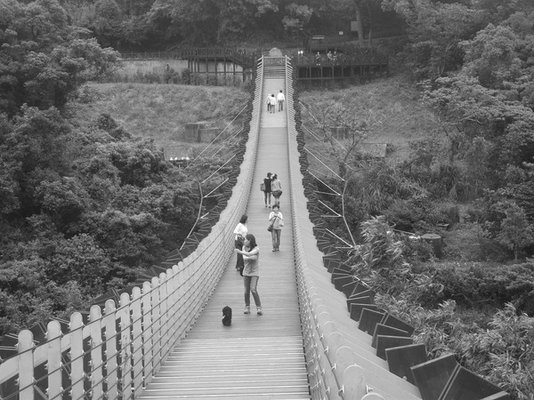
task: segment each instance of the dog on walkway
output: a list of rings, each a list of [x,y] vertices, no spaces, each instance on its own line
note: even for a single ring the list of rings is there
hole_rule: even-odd
[[[222,310],[223,317],[222,318],[222,324],[225,326],[229,326],[231,325],[232,315],[232,310],[229,306],[225,306]]]

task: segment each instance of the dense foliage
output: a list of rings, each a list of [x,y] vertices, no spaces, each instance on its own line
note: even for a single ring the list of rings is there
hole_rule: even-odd
[[[361,238],[347,258],[346,263],[354,268],[354,274],[380,292],[377,301],[382,307],[414,324],[418,341],[424,343],[432,357],[453,351],[461,363],[510,392],[515,399],[533,399],[534,353],[534,266],[531,258],[534,251],[534,106],[532,99],[534,80],[534,3],[526,1],[415,1],[391,0],[382,2],[383,6],[398,13],[405,20],[408,43],[398,58],[419,88],[423,104],[434,112],[438,128],[428,132],[425,139],[411,142],[411,153],[400,162],[381,160],[354,152],[338,151],[339,171],[346,181],[328,180],[329,185],[344,193],[345,218],[352,231]],[[437,259],[433,247],[417,238],[428,232],[441,234],[445,244],[443,259]],[[334,102],[357,110],[363,121],[368,119],[349,94],[335,93]],[[334,209],[341,210],[341,200],[325,195],[322,200]],[[338,223],[330,227],[338,236],[349,238]],[[318,182],[321,191],[329,191]]]
[[[70,24],[70,17],[56,0],[43,0],[27,3],[9,0],[0,2],[0,224],[3,230],[0,239],[0,334],[25,328],[52,318],[66,317],[74,310],[85,310],[95,299],[113,289],[121,290],[153,272],[147,270],[161,261],[170,251],[178,248],[194,224],[200,201],[197,179],[226,161],[215,156],[210,166],[201,165],[184,170],[164,160],[162,152],[152,140],[135,138],[108,114],[102,113],[87,123],[76,120],[76,101],[89,102],[92,95],[87,89],[78,90],[84,82],[106,76],[117,66],[117,52],[102,48],[87,30]],[[206,181],[204,190],[216,189],[220,181]]]
[[[219,0],[137,0],[126,2],[111,0],[99,0],[95,2],[83,0],[74,2],[65,0],[66,6],[77,23],[90,29],[102,44],[110,45],[121,50],[165,49],[181,44],[208,46],[236,43],[243,45],[242,37],[246,37],[253,42],[273,42],[290,40],[298,44],[312,34],[338,34],[339,30],[350,34],[352,20],[357,22],[358,38],[402,31],[402,22],[393,12],[381,10],[380,1],[370,0],[240,0],[227,1]]]
[[[345,186],[347,214],[356,232],[360,222],[373,215],[387,215],[389,223],[404,231],[419,233],[434,229],[439,224],[456,225],[461,222],[474,231],[479,227],[481,239],[493,241],[494,245],[510,251],[507,255],[517,259],[530,255],[533,249],[534,195],[534,105],[532,98],[534,79],[534,4],[525,1],[503,2],[499,1],[455,2],[390,0],[382,2],[382,6],[399,14],[406,22],[409,41],[399,59],[407,66],[420,91],[422,103],[433,111],[437,124],[420,140],[410,143],[412,154],[395,164],[359,154],[353,145],[353,139],[342,149],[337,148],[340,174],[346,178]],[[328,131],[332,126],[349,128],[349,138],[361,139],[373,131],[373,127],[384,124],[384,118],[374,110],[365,110],[365,104],[356,104],[349,91],[338,91],[329,104],[318,100],[311,113],[323,121],[318,128],[335,148]],[[353,116],[332,112],[327,115],[324,111],[334,109],[356,109],[360,120],[352,121]],[[335,204],[338,200],[324,199]],[[452,20],[464,27],[454,26]]]
[[[324,204],[345,211],[347,224],[360,240],[348,259],[356,274],[381,292],[377,302],[417,326],[417,336],[434,356],[453,350],[463,364],[510,391],[516,399],[532,399],[534,367],[532,317],[534,305],[534,274],[532,263],[524,259],[534,252],[534,5],[531,0],[334,0],[193,0],[73,1],[40,0],[34,1],[0,0],[0,184],[0,334],[84,307],[108,289],[125,287],[182,240],[191,227],[198,203],[196,189],[189,176],[167,163],[152,142],[136,140],[108,115],[103,115],[86,128],[74,125],[65,118],[66,106],[82,83],[109,74],[117,65],[117,52],[108,48],[147,50],[186,43],[201,45],[227,44],[242,38],[301,41],[307,34],[346,31],[354,20],[360,41],[392,25],[394,33],[406,32],[407,44],[394,59],[397,65],[407,67],[421,91],[423,103],[434,111],[440,129],[429,132],[425,140],[412,143],[410,158],[395,166],[353,151],[380,117],[371,113],[362,121],[354,120],[343,96],[331,108],[337,125],[354,131],[352,145],[340,156],[343,200],[325,195]],[[438,262],[430,245],[395,233],[391,227],[414,233],[438,232],[446,238],[445,258]],[[342,237],[345,226],[336,222],[331,231]]]
[[[0,56],[1,69],[0,94],[0,112],[13,116],[22,104],[45,109],[52,106],[60,108],[65,104],[69,96],[81,83],[111,71],[117,60],[117,53],[110,49],[103,49],[94,38],[89,37],[89,31],[69,24],[69,16],[56,0],[40,0],[26,4],[13,0],[3,0],[0,4],[0,42],[2,46]]]
[[[363,243],[355,248],[347,262],[353,267],[355,274],[378,291],[376,303],[393,314],[415,327],[415,340],[419,343],[424,343],[430,356],[435,357],[454,352],[461,364],[490,380],[512,394],[515,399],[532,399],[534,388],[532,377],[534,373],[534,349],[531,344],[534,333],[534,318],[518,311],[517,306],[530,308],[534,312],[534,302],[531,295],[534,291],[534,263],[530,263],[493,267],[480,263],[413,263],[413,240],[393,232],[384,217],[370,219],[362,224]],[[487,318],[484,309],[496,311]],[[419,255],[425,249],[418,248]]]
[[[151,142],[132,140],[122,131],[100,121],[87,132],[73,130],[55,109],[42,110],[26,106],[17,117],[11,120],[0,145],[0,158],[2,165],[1,215],[0,219],[3,229],[0,270],[1,314],[2,330],[24,326],[86,305],[93,298],[114,287],[121,287],[135,279],[139,270],[156,263],[185,236],[193,223],[198,201],[195,187],[191,188],[188,179],[163,160],[162,156]]]

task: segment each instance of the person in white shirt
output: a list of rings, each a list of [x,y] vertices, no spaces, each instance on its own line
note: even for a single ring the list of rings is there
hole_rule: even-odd
[[[271,235],[272,237],[273,252],[279,252],[280,242],[281,230],[284,225],[284,221],[282,213],[280,211],[279,207],[276,203],[272,208],[272,212],[270,213],[268,217],[270,225],[272,225]]]
[[[284,95],[282,90],[281,89],[277,95],[278,109],[278,111],[283,111],[283,108],[285,100],[285,95]]]
[[[270,109],[270,113],[275,113],[276,111],[276,102],[277,102],[276,98],[274,94],[271,94],[269,98]]]
[[[270,114],[271,110],[271,95],[268,95],[267,100],[267,112],[269,112]]]
[[[241,250],[244,242],[244,239],[248,233],[248,229],[246,225],[248,219],[248,215],[244,215],[240,218],[240,222],[237,225],[233,232],[235,236],[235,248]],[[237,253],[236,270],[242,273],[244,266],[244,262],[242,254]]]

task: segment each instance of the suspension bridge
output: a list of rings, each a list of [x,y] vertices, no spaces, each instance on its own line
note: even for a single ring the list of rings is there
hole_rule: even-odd
[[[302,160],[300,151],[303,144],[295,125],[291,62],[286,56],[274,55],[258,59],[252,118],[241,170],[227,206],[209,234],[190,255],[129,293],[121,293],[119,302],[109,299],[103,307],[92,305],[88,318],[74,312],[67,324],[52,320],[47,326],[46,343],[36,344],[30,330],[22,330],[17,336],[17,354],[0,363],[0,395],[1,399],[275,399],[422,400],[505,399],[508,395],[458,365],[452,354],[428,361],[424,345],[413,344],[413,328],[373,304],[374,293],[333,258],[329,257],[328,242],[320,238],[321,227],[312,221]],[[248,230],[256,236],[260,249],[260,277],[258,287],[264,315],[243,314],[243,280],[234,268],[233,229],[243,214],[248,214]],[[279,253],[271,251],[270,234],[267,230],[269,208],[265,207],[260,185],[267,172],[277,173],[283,185],[281,208],[285,221]],[[266,110],[266,96],[281,90],[287,95],[284,110],[271,113]],[[232,326],[221,324],[222,308],[227,305],[233,309]]]

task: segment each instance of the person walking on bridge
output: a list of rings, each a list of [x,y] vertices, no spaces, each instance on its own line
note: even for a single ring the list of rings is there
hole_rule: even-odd
[[[285,96],[282,90],[281,89],[277,95],[278,111],[283,111],[285,99]]]
[[[276,98],[274,94],[271,94],[269,97],[270,113],[275,113],[276,111],[276,106],[277,102]]]
[[[279,181],[278,177],[276,173],[272,176],[271,187],[272,196],[274,197],[274,205],[278,205],[278,208],[280,205],[280,197],[282,193],[282,189],[280,179]]]
[[[264,199],[265,207],[271,207],[271,180],[272,174],[268,171],[266,178],[264,178],[263,186],[264,190]]]
[[[256,242],[255,236],[251,234],[246,234],[244,242],[243,250],[235,249],[235,252],[243,257],[245,265],[243,272],[244,288],[244,295],[245,305],[244,314],[250,314],[250,294],[252,294],[257,310],[257,315],[263,315],[261,303],[257,288],[259,277],[259,247]]]
[[[272,210],[268,217],[269,223],[272,227],[271,233],[272,239],[273,252],[278,252],[279,250],[280,244],[281,230],[284,225],[284,221],[282,213],[280,212],[279,205],[275,204],[272,208]]]
[[[267,112],[269,112],[270,114],[271,110],[271,95],[268,95],[267,100]]]

